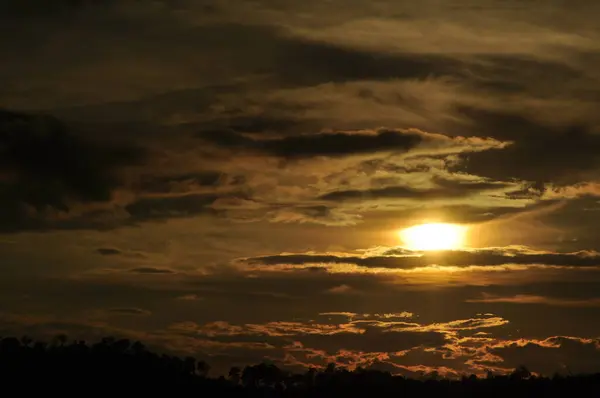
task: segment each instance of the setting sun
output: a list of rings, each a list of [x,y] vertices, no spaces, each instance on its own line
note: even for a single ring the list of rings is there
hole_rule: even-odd
[[[465,238],[466,227],[454,224],[436,223],[432,223],[413,226],[399,232],[400,237],[407,248],[413,250],[451,250],[463,247]]]

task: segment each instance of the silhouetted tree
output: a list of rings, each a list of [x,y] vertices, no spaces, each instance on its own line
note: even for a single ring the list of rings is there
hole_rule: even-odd
[[[210,370],[210,365],[207,363],[203,361],[198,361],[196,366],[198,374],[202,377],[207,377]]]
[[[518,366],[511,374],[510,377],[517,380],[521,380],[530,378],[532,374],[531,373],[525,366],[521,365],[522,366]]]
[[[196,360],[194,357],[188,356],[184,358],[183,365],[183,371],[187,374],[193,374],[196,372],[197,368]]]
[[[551,378],[533,375],[525,366],[519,366],[510,373],[494,375],[489,371],[486,378],[479,378],[475,375],[467,375],[452,381],[433,372],[418,380],[395,376],[389,373],[360,367],[353,371],[329,363],[322,372],[312,368],[301,374],[290,374],[272,363],[266,363],[230,368],[228,380],[223,376],[208,378],[209,365],[190,356],[184,358],[151,352],[141,343],[125,339],[105,338],[91,346],[81,340],[68,343],[66,337],[57,336],[50,345],[28,338],[7,337],[0,339],[0,381],[4,391],[18,391],[22,395],[60,393],[67,396],[80,395],[87,389],[96,394],[113,394],[118,391],[133,391],[138,395],[154,395],[161,393],[171,395],[192,394],[238,398],[247,397],[291,398],[358,397],[380,396],[385,397],[442,397],[446,398],[483,397],[521,398],[530,397],[584,397],[600,396],[600,374],[588,375],[555,375]]]
[[[30,337],[26,335],[25,335],[21,337],[20,341],[23,346],[28,347],[33,343],[33,339]]]
[[[231,367],[228,374],[230,380],[235,384],[239,384],[239,383],[241,379],[241,373],[242,371],[240,367],[234,366],[235,367]]]
[[[68,337],[64,334],[60,334],[56,336],[54,340],[54,344],[56,344],[62,347],[67,343]]]

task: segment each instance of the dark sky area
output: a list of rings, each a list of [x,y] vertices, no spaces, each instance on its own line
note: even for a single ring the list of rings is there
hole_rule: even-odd
[[[59,333],[89,339],[110,335],[139,339],[159,350],[206,359],[217,374],[231,367],[267,360],[296,371],[333,362],[351,368],[359,366],[412,376],[435,371],[447,377],[466,373],[504,372],[522,364],[539,373],[600,371],[600,2],[593,0],[212,0],[0,0],[0,335],[28,335],[47,339]],[[409,226],[432,222],[458,224],[467,228],[465,244],[447,252],[424,252],[404,246],[398,232]]]

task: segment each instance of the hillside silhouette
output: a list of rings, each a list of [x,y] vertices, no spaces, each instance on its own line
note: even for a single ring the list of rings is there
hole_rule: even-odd
[[[510,374],[479,378],[474,375],[466,376],[459,380],[442,379],[435,377],[419,380],[406,378],[375,370],[358,369],[349,371],[331,364],[322,370],[310,369],[301,374],[290,373],[272,364],[263,363],[242,368],[232,367],[227,376],[211,377],[209,364],[191,357],[184,358],[151,352],[141,342],[107,337],[94,344],[78,341],[69,342],[66,336],[60,335],[47,344],[27,337],[18,338],[7,337],[0,340],[0,385],[8,392],[7,388],[17,388],[22,395],[31,392],[71,394],[126,393],[146,394],[153,393],[184,393],[189,396],[276,397],[362,397],[372,395],[406,397],[583,397],[600,396],[600,374],[541,377],[532,374],[524,367],[517,368]]]

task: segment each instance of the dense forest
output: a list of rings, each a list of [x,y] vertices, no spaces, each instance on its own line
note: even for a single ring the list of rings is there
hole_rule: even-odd
[[[69,342],[66,336],[60,335],[48,344],[25,337],[20,338],[8,337],[0,340],[0,383],[4,388],[13,387],[21,394],[29,392],[57,392],[62,394],[131,393],[184,393],[188,396],[278,397],[361,397],[374,394],[401,397],[421,396],[432,397],[583,397],[600,396],[600,374],[541,377],[533,375],[523,366],[508,374],[479,378],[473,375],[457,380],[433,378],[418,380],[395,376],[385,372],[362,369],[351,371],[330,365],[322,370],[310,369],[302,374],[289,373],[272,364],[263,363],[242,368],[232,367],[228,376],[211,377],[209,364],[191,357],[183,358],[150,352],[142,343],[123,339],[105,338],[91,345],[83,341]]]

